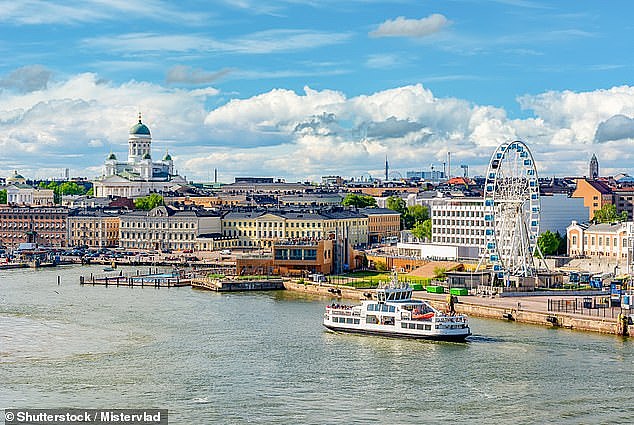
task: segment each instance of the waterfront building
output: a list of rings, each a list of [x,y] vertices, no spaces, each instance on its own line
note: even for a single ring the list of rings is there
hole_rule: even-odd
[[[611,260],[619,263],[627,261],[628,253],[628,238],[630,237],[628,229],[632,224],[627,222],[594,224],[586,223],[580,223],[573,221],[567,229],[568,255],[572,257],[580,256],[609,261]]]
[[[236,269],[238,275],[278,275],[305,276],[311,273],[331,274],[333,270],[334,256],[334,241],[329,239],[313,240],[295,240],[279,240],[273,244],[271,253],[261,255],[255,254],[249,254],[241,255],[236,258]]]
[[[129,147],[127,161],[119,161],[114,153],[110,153],[104,164],[104,175],[93,182],[95,197],[121,196],[133,198],[145,196],[152,192],[157,192],[161,193],[175,190],[183,186],[187,185],[187,181],[175,171],[171,155],[167,151],[161,161],[153,161],[151,153],[151,134],[149,128],[142,123],[140,113],[138,123],[131,127],[129,132],[128,147]]]
[[[596,211],[600,209],[605,205],[613,203],[613,196],[612,189],[605,181],[599,180],[591,180],[583,178],[585,179],[577,179],[576,184],[576,188],[571,196],[574,198],[583,198],[584,206],[588,208],[588,219],[592,220]]]
[[[116,210],[108,210],[97,208],[87,208],[83,209],[77,209],[69,211],[67,222],[68,235],[67,237],[69,246],[87,246],[91,248],[116,247],[119,246],[119,235],[120,211]]]
[[[391,209],[383,208],[363,208],[358,211],[368,218],[368,243],[381,243],[392,238],[397,239],[400,233],[401,221],[401,214]]]
[[[214,211],[207,210],[200,208],[188,208],[180,209],[170,206],[159,206],[149,211],[135,211],[120,216],[119,239],[119,245],[124,248],[161,250],[165,249],[176,250],[195,249],[198,235],[221,233],[221,224],[220,215]]]
[[[20,243],[34,243],[46,247],[67,247],[67,225],[68,209],[63,207],[47,206],[24,206],[6,205],[0,207],[0,244],[16,249]]]

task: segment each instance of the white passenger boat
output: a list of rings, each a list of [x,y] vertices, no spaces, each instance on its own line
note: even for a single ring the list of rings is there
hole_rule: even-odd
[[[323,323],[325,327],[333,331],[372,334],[386,336],[455,341],[461,341],[471,334],[466,315],[450,314],[439,311],[423,300],[412,300],[412,288],[407,284],[399,283],[395,275],[390,282],[379,286],[376,291],[376,299],[362,301],[362,305],[352,306],[334,304],[327,306]]]

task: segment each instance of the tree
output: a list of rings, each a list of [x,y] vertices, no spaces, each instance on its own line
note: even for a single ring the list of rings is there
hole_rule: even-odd
[[[430,218],[421,222],[415,223],[411,230],[413,235],[417,238],[421,240],[430,240],[431,238],[432,222]]]
[[[617,213],[616,206],[613,204],[605,204],[598,210],[594,212],[593,221],[596,223],[606,223],[626,221],[628,217],[626,211],[624,211],[620,214]]]
[[[7,202],[7,191],[6,189],[2,189],[1,191],[0,189],[0,204],[6,204]]]
[[[561,237],[558,233],[554,233],[550,231],[545,232],[540,234],[538,238],[537,243],[542,255],[546,256],[550,255],[554,255],[558,252],[560,245],[561,241]]]
[[[342,205],[346,206],[350,206],[360,208],[376,206],[376,200],[372,196],[366,195],[361,195],[353,193],[348,193],[342,201]]]
[[[134,204],[136,209],[147,210],[151,210],[159,205],[163,205],[164,201],[162,196],[154,193],[148,196],[135,199]]]
[[[406,212],[406,205],[405,201],[401,198],[396,196],[391,196],[387,198],[386,202],[386,206],[387,208],[398,212],[402,215]]]
[[[418,205],[414,205],[407,208],[402,215],[401,219],[404,229],[413,229],[416,224],[423,222],[429,218],[429,210],[427,206]]]

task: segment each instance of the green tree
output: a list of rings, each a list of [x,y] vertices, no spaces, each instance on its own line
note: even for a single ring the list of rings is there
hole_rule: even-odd
[[[561,241],[561,237],[558,233],[554,233],[550,231],[547,231],[540,234],[538,238],[537,243],[542,255],[548,256],[557,254],[560,246]]]
[[[391,196],[386,199],[386,206],[387,208],[398,212],[402,215],[407,211],[406,208],[406,203],[402,198],[395,196]]]
[[[362,208],[376,206],[376,200],[372,196],[366,195],[361,195],[353,193],[348,193],[342,201],[342,205],[346,206],[350,206],[358,208]]]
[[[565,235],[563,236],[557,231],[556,235],[559,237],[559,244],[557,252],[558,255],[566,255],[567,253],[567,238]]]
[[[411,230],[412,234],[417,238],[421,240],[430,240],[431,238],[432,223],[431,218],[423,221],[415,223]]]
[[[7,191],[6,189],[2,189],[1,191],[0,189],[0,204],[6,204],[7,202]]]
[[[148,196],[135,199],[134,204],[136,209],[145,210],[150,210],[160,205],[163,205],[164,201],[162,196],[154,193]]]
[[[404,229],[413,229],[416,224],[423,222],[429,218],[429,210],[427,206],[418,205],[414,205],[407,208],[402,215],[401,219]]]
[[[94,188],[92,187],[86,192],[86,196],[90,196],[90,197],[94,196]]]
[[[594,212],[593,221],[597,223],[606,223],[626,221],[628,217],[626,211],[624,211],[620,214],[617,213],[616,206],[612,204],[605,204],[598,210]]]

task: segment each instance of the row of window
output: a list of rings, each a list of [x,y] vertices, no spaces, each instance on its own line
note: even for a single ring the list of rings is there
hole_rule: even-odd
[[[125,239],[142,239],[165,240],[194,240],[196,236],[192,233],[153,233],[121,232],[121,237]]]
[[[337,323],[357,324],[360,324],[360,319],[358,318],[352,318],[348,317],[348,318],[343,317],[339,317],[333,316],[332,318],[332,322]]]
[[[5,222],[1,222],[0,227],[5,228],[47,228],[45,229],[52,228],[56,228],[58,229],[66,227],[64,222],[50,223],[40,223],[18,222],[13,222],[9,223]]]
[[[430,324],[426,324],[406,323],[401,323],[401,327],[405,329],[410,329],[427,330],[431,330],[431,326]]]
[[[298,223],[292,222],[287,223],[287,226],[284,226],[285,222],[255,222],[251,221],[239,222],[233,222],[230,221],[222,223],[228,227],[270,227],[274,228],[281,227],[299,227],[303,228],[308,227],[321,227],[323,223],[317,222],[302,222]]]
[[[612,237],[605,237],[605,245],[603,244],[604,238],[602,237],[598,237],[598,246],[602,246],[609,247],[611,246],[611,239],[613,239],[612,247],[618,247],[618,238],[616,237],[610,238]],[[571,240],[571,245],[576,246],[577,244],[577,235],[572,235]],[[597,239],[592,235],[589,240],[591,241],[590,246],[594,246]],[[627,247],[627,238],[623,238],[621,247]],[[584,245],[587,246],[588,244],[588,236],[584,236]]]
[[[483,217],[484,211],[480,210],[476,211],[472,210],[457,210],[459,211],[453,210],[449,210],[440,209],[436,210],[432,210],[432,216],[459,217]]]
[[[196,229],[196,223],[182,222],[168,222],[170,223],[162,222],[129,222],[121,221],[121,228],[146,228],[167,229],[165,228],[174,229],[191,229]]]

